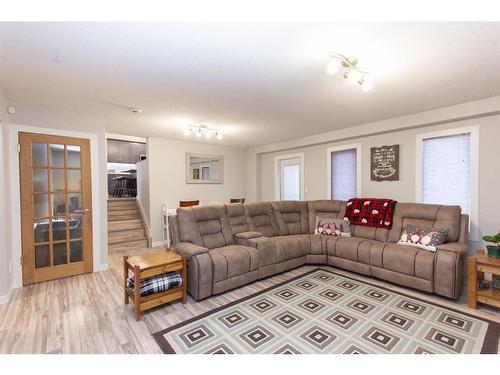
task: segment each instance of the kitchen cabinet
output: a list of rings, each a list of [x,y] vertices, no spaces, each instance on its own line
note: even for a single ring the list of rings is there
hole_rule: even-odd
[[[142,143],[122,141],[118,140],[108,139],[107,142],[107,162],[134,164],[140,161],[140,155],[146,155],[146,144]]]

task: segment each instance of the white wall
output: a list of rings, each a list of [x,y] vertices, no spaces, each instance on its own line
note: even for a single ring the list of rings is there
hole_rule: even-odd
[[[93,176],[92,184],[93,188],[93,212],[97,213],[97,220],[94,220],[94,239],[98,242],[93,245],[99,249],[99,253],[94,255],[94,271],[105,269],[107,266],[108,255],[107,250],[107,230],[106,225],[107,221],[106,156],[106,150],[105,123],[104,119],[89,115],[56,109],[53,108],[12,101],[8,103],[16,108],[16,113],[10,116],[10,124],[12,129],[12,124],[31,127],[84,133],[93,135],[97,140],[97,149],[94,149],[91,144],[91,152],[94,153],[97,159],[97,176]],[[14,186],[18,183],[11,179],[15,171],[11,171],[8,181],[8,186]],[[12,206],[12,210],[8,217],[12,217],[12,212],[21,208]],[[20,238],[13,238],[13,241],[20,241]],[[96,182],[93,177],[98,177]],[[93,164],[91,168],[96,168]]]
[[[265,146],[265,152],[261,152],[257,149],[247,151],[247,164],[249,170],[255,170],[255,174],[249,174],[247,182],[247,191],[255,190],[255,195],[248,197],[253,200],[274,200],[274,160],[276,156],[300,152],[304,152],[306,200],[327,199],[327,148],[339,145],[361,143],[362,147],[362,196],[390,197],[401,202],[414,202],[416,194],[415,178],[416,134],[446,129],[478,125],[480,129],[479,208],[479,225],[480,235],[495,233],[500,229],[500,201],[499,196],[500,174],[496,172],[500,167],[500,154],[497,149],[500,138],[500,101],[495,101],[492,107],[483,108],[481,102],[476,106],[467,103],[448,112],[449,122],[443,116],[446,112],[441,108],[434,113],[440,124],[433,124],[431,112],[424,112],[420,119],[418,114],[412,116],[417,126],[410,126],[402,131],[394,129],[382,134],[368,135],[395,123],[395,119],[379,122],[379,126],[371,126],[371,130],[364,125],[360,126],[366,135],[350,137],[347,129],[335,134],[314,136],[314,139],[322,139],[322,143],[299,147],[287,148],[287,143]],[[370,180],[370,148],[376,146],[400,144],[400,180],[396,182],[379,182]],[[352,128],[350,134],[359,134],[360,129]],[[305,140],[292,140],[288,145],[294,145]],[[472,116],[467,115],[466,110],[476,114]],[[459,117],[464,119],[457,119],[458,111],[463,111]],[[272,152],[273,147],[282,150]],[[482,246],[481,242],[471,246]],[[336,137],[343,139],[335,141]]]
[[[137,199],[144,213],[147,223],[148,227],[150,227],[150,198],[149,175],[149,160],[147,159],[136,163],[137,177]]]
[[[176,208],[180,200],[200,200],[202,204],[208,204],[212,202],[225,203],[231,198],[239,198],[246,197],[246,174],[245,169],[246,159],[245,150],[231,147],[173,140],[158,138],[148,138],[149,179],[150,195],[150,218],[152,237],[153,242],[161,241],[162,237],[161,214],[161,205],[168,201],[168,208]],[[217,155],[224,155],[224,161],[223,184],[186,184],[186,153],[191,153]]]
[[[9,264],[11,264],[12,255],[11,248],[11,238],[10,201],[10,193],[7,182],[9,174],[8,153],[8,129],[9,117],[6,111],[8,103],[0,87],[0,90],[0,179],[3,181],[0,184],[0,304],[7,302],[9,293],[10,293],[12,284],[12,273],[9,269]]]

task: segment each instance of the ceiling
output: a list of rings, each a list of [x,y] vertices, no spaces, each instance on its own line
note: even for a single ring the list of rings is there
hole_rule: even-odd
[[[500,23],[367,23],[361,24],[273,23],[0,23],[0,85],[8,99],[87,113],[106,117],[107,132],[134,136],[155,136],[183,139],[182,129],[185,125],[206,123],[224,130],[224,139],[201,141],[243,147],[257,146],[488,97],[500,95]],[[374,88],[367,93],[340,77],[329,77],[325,71],[329,51],[358,57],[360,67],[370,70]],[[141,115],[131,113],[130,108],[141,108]]]

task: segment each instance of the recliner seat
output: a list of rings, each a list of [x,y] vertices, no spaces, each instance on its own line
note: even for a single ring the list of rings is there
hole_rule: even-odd
[[[188,291],[196,301],[305,264],[320,264],[333,266],[402,285],[456,299],[460,296],[462,288],[462,269],[468,246],[468,215],[462,214],[459,206],[448,206],[410,203],[396,203],[392,229],[351,226],[352,237],[339,237],[314,234],[316,215],[340,219],[344,217],[346,202],[333,200],[313,201],[285,201],[201,206],[178,208],[176,217],[171,220],[175,249],[188,258]],[[407,224],[448,229],[448,242],[438,247],[435,253],[422,249],[396,244]]]

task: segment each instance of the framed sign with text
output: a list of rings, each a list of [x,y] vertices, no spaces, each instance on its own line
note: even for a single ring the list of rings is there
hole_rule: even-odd
[[[390,146],[373,147],[370,149],[371,165],[371,181],[399,181],[399,145],[392,145]]]

